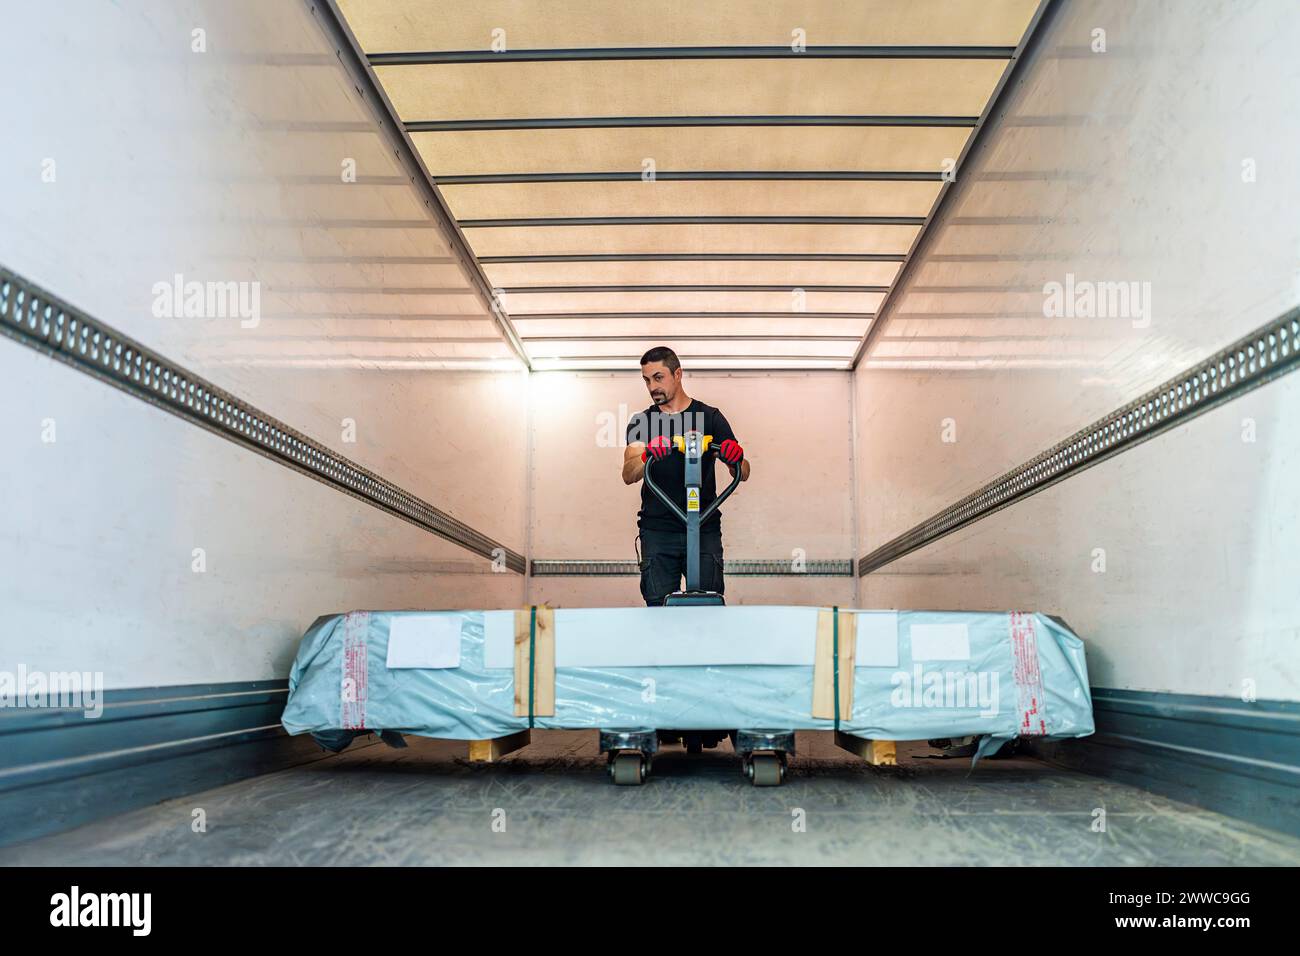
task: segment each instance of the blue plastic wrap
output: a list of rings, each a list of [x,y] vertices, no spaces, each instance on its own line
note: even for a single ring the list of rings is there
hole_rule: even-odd
[[[1083,642],[1058,622],[1042,614],[904,611],[896,613],[897,654],[882,666],[856,665],[851,719],[841,722],[840,730],[866,738],[904,740],[982,735],[985,753],[1015,736],[1080,737],[1094,732]],[[282,720],[288,732],[325,734],[341,730],[395,731],[437,738],[482,739],[503,736],[529,727],[529,717],[514,715],[514,669],[485,666],[485,615],[484,611],[374,612],[320,617],[305,634],[290,675],[290,694]],[[765,729],[834,730],[834,720],[812,717],[813,633],[791,636],[807,643],[809,664],[556,668],[554,716],[534,716],[533,726],[542,729]],[[459,618],[459,666],[439,668],[388,668],[389,627],[397,617],[413,615]],[[932,649],[914,661],[911,634],[955,628],[965,637],[966,659],[936,661]],[[628,609],[606,609],[613,629]],[[565,627],[557,625],[557,649],[565,639]],[[654,609],[660,615],[673,615],[676,609]],[[737,639],[720,633],[717,640]]]

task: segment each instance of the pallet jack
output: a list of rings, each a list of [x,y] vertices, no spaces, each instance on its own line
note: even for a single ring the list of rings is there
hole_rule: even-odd
[[[786,775],[789,755],[795,753],[794,731],[748,730],[687,730],[638,729],[600,731],[600,750],[608,755],[609,774],[615,785],[641,785],[650,772],[653,757],[661,743],[683,743],[688,753],[698,754],[728,738],[741,758],[744,774],[756,787],[781,785]],[[646,457],[644,483],[686,527],[686,587],[667,596],[664,606],[725,606],[723,594],[700,588],[700,527],[740,485],[742,472],[738,463],[730,483],[706,508],[700,510],[703,466],[713,467],[718,453],[711,436],[694,431],[672,437],[676,451],[685,456],[686,507],[685,511],[652,479],[654,457]]]

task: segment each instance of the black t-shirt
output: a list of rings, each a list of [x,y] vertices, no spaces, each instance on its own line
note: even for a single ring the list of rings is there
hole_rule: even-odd
[[[736,440],[735,434],[721,411],[694,398],[684,411],[671,415],[661,413],[655,405],[633,415],[629,421],[627,431],[627,443],[647,443],[656,436],[663,435],[671,442],[675,436],[694,430],[713,437],[710,447],[715,447],[727,439]],[[684,512],[686,508],[685,469],[685,456],[675,450],[668,458],[654,463],[655,483],[672,498]],[[643,530],[685,531],[685,526],[642,481],[641,508],[638,514],[638,526]],[[700,509],[705,509],[716,499],[715,458],[703,462]],[[720,528],[720,508],[701,524],[701,530],[716,530]]]

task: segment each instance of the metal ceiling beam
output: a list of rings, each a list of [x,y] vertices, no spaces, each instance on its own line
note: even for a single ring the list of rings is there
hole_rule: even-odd
[[[424,323],[491,323],[491,317],[484,315],[458,315],[452,312],[262,312],[260,317],[265,321],[349,321],[392,321],[397,324],[406,321],[424,321]]]
[[[388,134],[397,159],[419,192],[423,193],[425,205],[443,228],[443,233],[461,260],[461,264],[477,289],[487,310],[510,348],[527,369],[531,369],[529,358],[508,316],[501,308],[483,271],[449,207],[443,198],[382,87],[335,0],[306,0],[307,7],[318,20],[335,49],[338,60],[351,77],[358,93],[370,108],[382,135]]]
[[[372,66],[469,64],[574,61],[713,59],[1009,59],[1017,50],[1007,46],[866,45],[809,46],[799,51],[788,44],[776,46],[694,46],[658,47],[529,49],[494,52],[489,50],[384,52],[370,54],[369,60]]]
[[[458,287],[396,287],[383,285],[377,286],[273,285],[268,283],[261,290],[268,293],[291,294],[330,294],[353,295],[357,294],[453,296],[476,295],[476,290],[470,286]]]
[[[752,171],[660,171],[655,173],[654,181],[943,181],[942,171],[899,170],[863,171],[806,170],[802,171],[756,170]],[[614,182],[643,180],[644,173],[636,171],[612,171],[608,172],[569,172],[501,173],[457,175],[440,175],[435,179],[441,185],[470,185],[569,182]]]
[[[450,256],[424,256],[344,255],[330,256],[303,256],[287,257],[265,256],[241,256],[223,257],[230,261],[235,261],[264,264],[291,264],[295,265],[342,264],[419,265],[458,264],[459,260]]]
[[[849,367],[855,369],[887,321],[897,297],[897,291],[909,277],[914,264],[927,245],[932,232],[931,225],[946,208],[956,182],[965,169],[969,158],[983,148],[991,118],[1002,101],[1002,95],[1019,66],[1025,61],[1026,54],[1045,31],[1044,25],[1059,7],[1057,0],[1041,0],[1012,56],[1009,60],[972,133],[968,138],[955,165],[953,179],[945,180],[924,223],[883,301],[877,311],[879,318],[867,329]]]
[[[797,289],[807,292],[879,293],[887,291],[889,286],[869,285],[809,285],[786,284],[782,285],[638,285],[534,286],[500,288],[498,292],[514,295],[572,293],[671,292],[790,292]]]
[[[833,341],[856,342],[860,338],[855,335],[836,336],[832,335],[727,334],[698,334],[672,335],[668,337],[675,341]],[[664,336],[649,334],[631,334],[627,335],[522,335],[523,342],[563,341],[568,342],[613,341],[639,341],[663,338]]]
[[[839,374],[848,371],[848,357],[836,359],[836,364],[785,365],[766,365],[750,367],[705,364],[693,365],[687,370],[693,373],[758,373],[762,374],[783,373]],[[625,362],[621,364],[600,365],[592,364],[570,367],[548,367],[536,370],[543,373],[554,372],[574,372],[608,374],[627,374],[636,371],[635,358],[631,367]],[[751,361],[752,357],[736,356],[727,358],[731,361]],[[540,357],[537,361],[549,361]]]
[[[677,284],[655,285],[596,285],[528,286],[497,288],[497,292],[517,295],[562,293],[675,292],[784,292],[796,290],[826,292],[885,292],[890,287],[877,285],[806,285],[791,283],[778,285],[695,285]],[[455,288],[367,286],[269,286],[263,286],[263,291],[283,294],[398,295],[404,296],[417,295],[445,296],[475,294],[470,287]],[[1004,291],[997,289],[980,287],[974,291]],[[963,291],[958,288],[931,291]],[[478,316],[465,316],[472,319]]]
[[[461,228],[542,227],[655,225],[721,224],[733,225],[760,224],[878,225],[924,225],[925,217],[907,216],[629,216],[625,217],[547,217],[525,218],[469,219],[460,220]]]
[[[790,354],[692,354],[677,352],[681,360],[739,361],[794,360],[804,361],[847,362],[851,357],[847,354],[840,355]],[[536,356],[540,360],[550,360],[575,362],[594,361],[623,362],[635,364],[639,361],[640,355],[559,355],[555,356]]]
[[[519,321],[536,320],[646,319],[698,318],[703,319],[728,318],[769,318],[802,320],[810,318],[868,320],[874,318],[874,313],[850,312],[742,311],[674,311],[640,312],[621,312],[541,313],[525,313],[515,316]]]
[[[557,129],[790,126],[911,127],[948,127],[971,128],[977,124],[979,117],[965,116],[910,115],[745,115],[636,116],[604,117],[586,116],[568,117],[435,120],[411,120],[404,125],[408,133]]]
[[[828,254],[821,253],[639,253],[633,254],[506,255],[479,257],[482,264],[593,262],[663,261],[668,262],[691,261],[824,261],[901,262],[905,259],[902,253]]]

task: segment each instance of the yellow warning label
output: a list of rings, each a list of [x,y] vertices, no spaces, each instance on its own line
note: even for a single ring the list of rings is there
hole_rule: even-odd
[[[687,512],[695,512],[699,511],[699,490],[696,488],[687,488]]]

